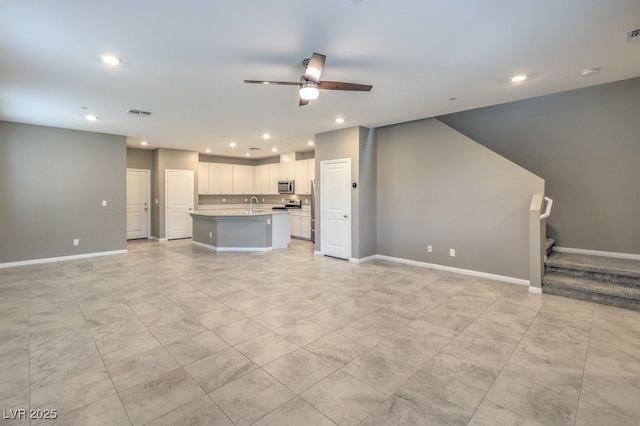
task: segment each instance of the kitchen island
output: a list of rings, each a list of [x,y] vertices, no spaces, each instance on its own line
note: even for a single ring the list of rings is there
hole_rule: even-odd
[[[251,211],[244,209],[229,209],[227,210],[201,210],[190,214],[193,220],[193,235],[192,240],[194,244],[202,245],[220,251],[263,251],[288,247],[290,240],[290,216],[288,211],[255,210]]]

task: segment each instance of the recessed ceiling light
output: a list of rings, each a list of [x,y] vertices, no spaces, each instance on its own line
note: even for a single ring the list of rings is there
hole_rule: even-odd
[[[231,142],[230,141],[229,146],[233,148],[234,147],[236,147],[236,143],[235,142]]]
[[[97,119],[98,118],[94,115],[86,115],[85,118],[89,121],[96,121]]]
[[[109,65],[118,65],[123,62],[122,61],[119,57],[112,55],[101,55],[103,62]]]
[[[272,147],[272,152],[277,152],[278,150],[275,146],[273,149]]]
[[[590,69],[585,69],[581,71],[581,75],[584,77],[586,77],[594,75],[598,73],[600,69],[596,68],[588,68]]]
[[[345,120],[343,119],[345,118],[339,117],[335,119],[335,122],[339,124],[345,123],[344,122]]]
[[[207,148],[205,150],[206,153],[210,153],[211,151],[211,149]]]
[[[262,136],[262,138],[266,140],[271,138],[270,134],[268,133],[264,133]]]
[[[307,145],[312,146],[314,145],[314,142],[310,140],[310,141],[307,142]]]
[[[522,74],[520,75],[516,75],[511,78],[511,81],[514,82],[520,82],[524,81],[528,78],[527,75]]]
[[[146,141],[141,141],[140,144],[144,146],[148,145],[148,142]]]
[[[252,155],[248,152],[246,153],[245,154],[246,157],[250,157]]]

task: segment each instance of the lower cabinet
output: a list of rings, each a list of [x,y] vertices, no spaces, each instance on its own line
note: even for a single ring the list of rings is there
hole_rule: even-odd
[[[310,240],[311,238],[311,211],[290,211],[291,223],[291,235],[292,237]]]

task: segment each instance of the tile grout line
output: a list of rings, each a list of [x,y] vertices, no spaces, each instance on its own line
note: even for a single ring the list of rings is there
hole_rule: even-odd
[[[538,316],[543,306],[548,302],[545,300],[542,305],[539,306],[536,314],[527,327],[518,341],[510,355],[496,376],[493,382],[489,387],[482,398],[480,402],[469,419],[469,423],[473,418],[479,408],[485,400],[489,401],[497,405],[502,407],[502,405],[496,403],[487,398],[487,396],[504,370],[511,360],[516,352],[522,341],[529,331],[535,320]],[[526,418],[528,417],[523,415],[521,416]],[[507,407],[503,407],[507,409]]]
[[[576,425],[579,417],[579,412],[580,402],[582,398],[584,380],[586,373],[587,363],[589,355],[589,348],[591,343],[593,328],[595,321],[597,306],[592,313],[591,323],[589,331],[589,338],[587,343],[587,347],[585,353],[585,359],[584,359],[582,375],[580,383],[580,391],[577,399],[576,406],[576,413],[574,421],[574,425]]]

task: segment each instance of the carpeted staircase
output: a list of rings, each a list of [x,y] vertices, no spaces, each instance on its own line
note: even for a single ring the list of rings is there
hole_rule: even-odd
[[[624,259],[551,251],[548,244],[548,256],[545,262],[545,274],[542,279],[544,293],[562,296],[630,309],[640,310],[640,260]]]

